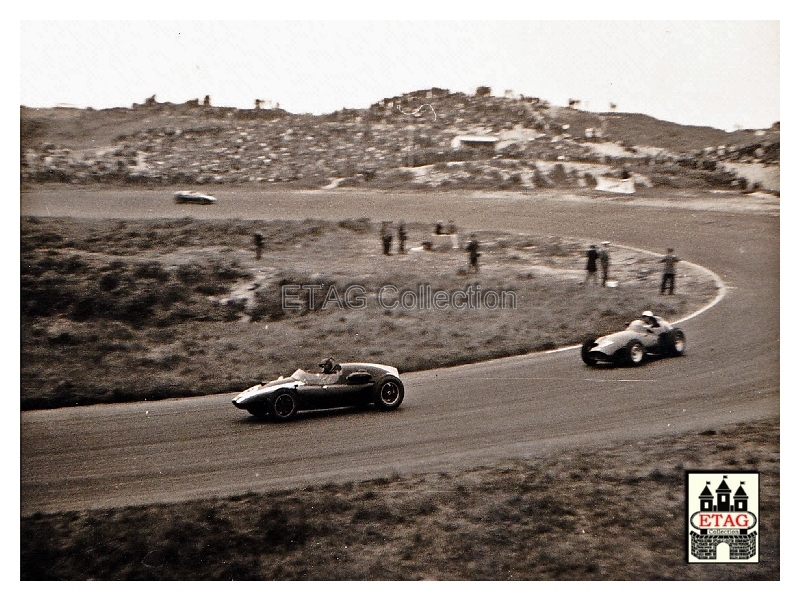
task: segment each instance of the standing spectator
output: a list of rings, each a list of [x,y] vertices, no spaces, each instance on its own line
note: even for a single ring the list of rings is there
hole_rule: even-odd
[[[391,255],[391,246],[393,237],[391,232],[389,228],[389,222],[385,221],[382,223],[381,234],[382,241],[383,247],[383,255]]]
[[[398,254],[405,254],[405,243],[407,239],[407,234],[404,222],[401,221],[398,227]]]
[[[609,272],[610,256],[609,252],[610,242],[608,241],[603,241],[599,252],[599,256],[601,268],[601,286],[605,287],[608,277]]]
[[[257,260],[260,260],[264,244],[264,238],[262,232],[256,232],[253,237],[255,249],[256,257]]]
[[[472,272],[478,273],[479,269],[478,264],[478,259],[481,255],[479,251],[479,245],[476,234],[472,234],[469,242],[466,249],[469,254],[469,271]]]
[[[441,220],[436,224],[435,231],[435,235],[440,235],[444,234],[444,226]]]
[[[663,295],[666,289],[669,288],[669,295],[673,295],[674,291],[675,272],[676,274],[675,265],[680,260],[674,253],[674,248],[667,248],[667,254],[659,260],[664,264],[664,268],[660,292]]]
[[[448,221],[448,225],[446,233],[450,235],[456,234],[457,230],[456,226],[453,220],[449,220],[451,221]]]
[[[599,256],[595,244],[591,244],[589,249],[586,253],[587,258],[586,269],[586,278],[583,284],[587,284],[591,279],[596,285],[597,281],[597,260]]]

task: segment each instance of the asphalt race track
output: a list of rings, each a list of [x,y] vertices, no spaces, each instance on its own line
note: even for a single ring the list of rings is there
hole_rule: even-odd
[[[495,463],[506,458],[543,456],[564,449],[627,441],[642,442],[653,436],[693,431],[779,415],[779,216],[762,212],[705,210],[677,199],[664,207],[616,198],[598,201],[511,196],[480,198],[470,192],[427,195],[376,193],[279,194],[237,189],[215,206],[174,206],[168,192],[138,192],[138,202],[131,202],[127,191],[87,191],[64,197],[56,192],[22,193],[22,215],[142,218],[160,216],[339,219],[349,217],[430,222],[453,219],[463,232],[475,229],[525,231],[615,242],[659,252],[672,245],[683,259],[708,267],[724,280],[728,294],[714,307],[682,324],[689,343],[683,358],[652,361],[637,369],[590,369],[582,364],[577,348],[439,370],[405,374],[406,398],[399,412],[347,411],[307,415],[287,424],[257,421],[230,405],[231,394],[174,400],[25,412],[21,414],[21,514],[160,502],[420,472],[435,472]]]

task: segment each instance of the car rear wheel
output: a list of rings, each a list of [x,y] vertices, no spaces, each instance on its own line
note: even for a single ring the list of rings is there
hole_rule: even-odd
[[[298,409],[299,404],[297,395],[291,391],[281,391],[275,398],[270,411],[272,416],[279,421],[286,421],[294,417]]]
[[[626,345],[625,356],[627,363],[631,366],[639,366],[643,361],[645,357],[645,352],[643,344],[639,340],[633,339]]]
[[[385,376],[378,381],[374,389],[374,401],[377,407],[382,410],[393,410],[398,408],[402,402],[404,395],[404,388],[402,382],[398,379],[392,376]]]
[[[685,352],[686,342],[685,334],[679,329],[674,329],[669,334],[669,353],[673,356],[680,356]]]
[[[598,362],[596,358],[591,357],[589,353],[595,342],[595,339],[587,339],[583,344],[581,350],[581,357],[584,363],[589,366],[596,366],[597,362]]]

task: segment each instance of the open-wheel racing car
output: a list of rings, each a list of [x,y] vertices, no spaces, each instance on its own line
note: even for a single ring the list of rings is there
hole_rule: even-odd
[[[673,326],[661,317],[654,316],[651,311],[645,311],[640,319],[633,320],[625,330],[596,338],[587,339],[581,347],[581,357],[586,365],[595,366],[600,363],[635,366],[640,365],[648,355],[669,356],[680,356],[685,352],[686,338],[682,330]]]
[[[193,191],[179,191],[173,194],[173,199],[176,204],[199,204],[204,205],[216,203],[216,198],[213,196]]]
[[[285,421],[294,417],[298,411],[368,405],[373,403],[379,410],[393,410],[399,408],[404,396],[404,387],[396,367],[367,363],[337,363],[332,359],[327,359],[319,365],[323,369],[322,373],[310,373],[298,368],[292,375],[256,385],[236,395],[232,401],[234,406],[260,418],[270,416],[277,421]]]

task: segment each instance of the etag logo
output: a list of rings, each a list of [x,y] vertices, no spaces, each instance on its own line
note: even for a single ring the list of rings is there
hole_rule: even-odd
[[[687,546],[688,562],[693,563],[711,562],[716,563],[758,562],[758,503],[759,475],[755,472],[687,472]]]

